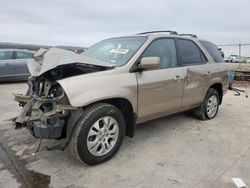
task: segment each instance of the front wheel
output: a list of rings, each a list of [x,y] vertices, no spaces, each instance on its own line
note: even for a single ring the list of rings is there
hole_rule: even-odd
[[[207,92],[204,100],[201,106],[194,111],[194,113],[197,118],[201,120],[205,120],[212,119],[216,116],[219,108],[219,95],[217,91],[218,90],[212,89],[214,88],[209,88]]]
[[[124,137],[125,131],[125,122],[124,117],[121,111],[114,106],[109,104],[101,103],[92,106],[86,109],[79,121],[77,122],[75,131],[74,131],[69,145],[71,154],[80,161],[89,165],[95,165],[104,162],[113,157],[120,147],[122,143]]]

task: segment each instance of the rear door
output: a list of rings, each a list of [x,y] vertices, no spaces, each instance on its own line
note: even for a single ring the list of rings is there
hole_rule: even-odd
[[[160,57],[160,69],[148,70],[136,73],[138,81],[138,121],[140,122],[152,119],[163,116],[168,114],[177,112],[180,110],[181,106],[183,87],[183,81],[184,77],[182,68],[179,65],[177,59],[176,48],[174,39],[169,38],[165,38],[161,39],[158,39],[152,42],[144,52],[141,57]]]
[[[0,53],[0,80],[7,80],[13,78],[14,70],[13,58],[13,54],[12,51],[3,51],[1,52]]]
[[[14,73],[15,77],[17,77],[24,78],[29,76],[30,75],[27,65],[27,61],[32,58],[33,54],[29,52],[16,51],[14,54],[15,59],[14,64]]]
[[[197,106],[201,104],[204,99],[205,94],[207,89],[210,82],[211,72],[211,65],[208,61],[199,47],[194,41],[186,39],[177,39],[178,55],[183,68],[185,78],[184,85],[183,97],[182,106],[182,110],[188,109]]]

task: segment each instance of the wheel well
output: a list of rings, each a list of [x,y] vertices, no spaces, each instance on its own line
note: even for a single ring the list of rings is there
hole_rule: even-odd
[[[112,105],[118,108],[124,115],[124,116],[126,123],[126,136],[133,137],[135,128],[136,120],[136,115],[133,110],[133,108],[131,104],[127,99],[121,98],[115,98],[111,99],[107,99],[99,101],[97,102],[107,103]]]
[[[220,104],[222,103],[223,95],[223,88],[221,83],[216,83],[210,86],[210,88],[212,88],[216,90],[217,90],[218,94],[219,94]]]

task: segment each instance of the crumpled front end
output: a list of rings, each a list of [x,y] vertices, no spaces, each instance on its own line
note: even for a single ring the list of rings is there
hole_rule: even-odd
[[[68,99],[60,85],[56,82],[52,82],[47,80],[40,80],[34,77],[31,77],[28,82],[29,88],[26,95],[18,94],[14,94],[15,100],[19,102],[19,106],[23,107],[21,112],[15,120],[16,128],[23,127],[27,127],[31,132],[33,136],[37,138],[54,139],[64,138],[65,134],[64,131],[64,127],[66,120],[66,118],[70,111],[76,109],[70,105]]]
[[[14,100],[18,101],[23,108],[18,116],[15,120],[16,127],[27,127],[35,137],[40,138],[53,139],[57,139],[66,137],[67,131],[66,123],[69,115],[74,110],[79,110],[79,108],[71,106],[69,100],[60,84],[58,83],[60,80],[79,75],[92,73],[107,70],[113,68],[114,66],[104,62],[90,58],[84,55],[78,55],[73,52],[55,48],[48,49],[50,50],[41,49],[34,54],[34,58],[27,63],[28,67],[32,76],[29,78],[28,83],[29,89],[25,95],[19,94],[14,94],[15,98]]]

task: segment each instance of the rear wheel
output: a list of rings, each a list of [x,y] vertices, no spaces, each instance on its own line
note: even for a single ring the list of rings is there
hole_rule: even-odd
[[[70,151],[73,156],[79,160],[89,165],[95,165],[104,162],[113,157],[120,147],[122,143],[124,137],[125,131],[125,122],[124,117],[121,111],[114,106],[104,103],[100,103],[102,104],[97,104],[90,107],[85,111],[79,121],[77,122],[75,131],[73,133],[70,143]]]
[[[194,111],[195,116],[199,119],[201,120],[205,120],[212,119],[216,116],[219,108],[219,95],[217,91],[218,90],[212,89],[214,88],[209,88],[206,95],[204,100],[201,106]]]

